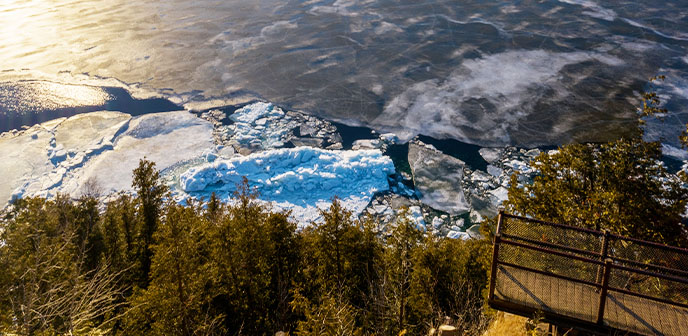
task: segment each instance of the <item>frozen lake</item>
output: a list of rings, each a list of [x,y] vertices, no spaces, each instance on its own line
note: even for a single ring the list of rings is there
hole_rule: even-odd
[[[24,122],[51,119],[31,116],[77,106],[110,106],[118,100],[99,92],[57,87],[58,92],[39,90],[23,81],[47,80],[51,83],[85,83],[100,86],[120,85],[139,97],[161,96],[191,108],[240,103],[257,98],[352,125],[363,125],[409,137],[416,134],[455,139],[481,145],[541,145],[580,141],[603,141],[626,133],[633,120],[638,93],[652,75],[665,74],[667,79],[660,88],[674,114],[662,125],[650,126],[651,133],[673,142],[681,123],[688,119],[688,1],[605,1],[579,0],[499,2],[492,1],[356,0],[200,0],[136,1],[114,0],[4,0],[0,5],[0,112],[6,115],[0,128],[10,128],[9,120]]]

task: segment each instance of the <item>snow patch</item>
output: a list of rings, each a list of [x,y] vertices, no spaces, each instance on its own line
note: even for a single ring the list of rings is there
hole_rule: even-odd
[[[156,163],[156,168],[163,170],[181,161],[198,157],[215,149],[212,139],[212,125],[185,111],[148,114],[133,118],[127,114],[116,112],[96,112],[81,114],[56,122],[52,121],[36,126],[21,134],[11,137],[0,139],[0,155],[10,158],[13,167],[6,169],[0,166],[10,180],[0,187],[0,202],[4,203],[12,197],[22,197],[35,196],[54,197],[58,192],[78,196],[88,181],[95,181],[105,194],[131,190],[132,171],[143,157]]]
[[[326,209],[335,195],[340,198],[344,207],[356,214],[361,213],[369,203],[374,193],[389,190],[388,176],[395,173],[392,161],[378,150],[336,151],[305,147],[270,150],[245,156],[236,157],[226,160],[220,160],[190,168],[179,177],[180,190],[194,197],[207,197],[213,192],[225,199],[229,199],[244,176],[248,179],[250,186],[257,189],[260,199],[270,203],[279,210],[292,210],[292,215],[301,226],[316,220],[320,217],[319,209]]]

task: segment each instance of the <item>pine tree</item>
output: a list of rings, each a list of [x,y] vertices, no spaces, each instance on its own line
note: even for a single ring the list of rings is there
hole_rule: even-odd
[[[256,201],[256,194],[252,192],[246,179],[238,187],[233,204],[227,205],[225,214],[214,227],[211,237],[212,245],[211,256],[213,261],[217,288],[215,301],[223,308],[226,316],[226,325],[230,333],[240,332],[257,335],[267,333],[272,327],[273,320],[269,319],[271,274],[270,273],[270,243],[265,233],[265,224],[268,214],[265,208]]]
[[[613,232],[637,238],[686,246],[688,242],[680,216],[685,210],[688,199],[688,188],[669,174],[659,160],[662,154],[660,144],[655,142],[646,142],[636,137],[603,144],[574,144],[561,147],[557,153],[551,154],[543,153],[530,164],[539,172],[531,185],[519,186],[516,176],[512,176],[509,192],[509,198],[506,204],[507,210],[545,220],[595,229],[609,229]]]
[[[294,282],[298,281],[297,277],[299,273],[301,256],[300,253],[300,242],[296,233],[296,224],[289,220],[289,212],[285,213],[271,213],[266,220],[265,227],[265,233],[269,239],[269,248],[270,254],[268,257],[270,273],[270,293],[271,301],[270,306],[271,318],[276,329],[287,331],[291,329],[292,313],[290,303],[293,299],[293,286]]]
[[[90,265],[88,246],[94,246],[88,239],[94,236],[86,231],[93,219],[83,217],[84,212],[89,212],[89,206],[82,203],[75,204],[66,197],[60,195],[53,201],[37,198],[22,199],[15,202],[13,211],[2,222],[1,232],[0,259],[4,274],[0,279],[0,318],[0,330],[22,334],[83,334],[103,332],[110,323],[105,318],[118,307],[117,299],[122,293],[118,283],[118,274],[111,271],[106,264]]]
[[[139,203],[138,216],[140,224],[140,230],[138,234],[139,243],[138,248],[139,257],[142,271],[142,276],[139,282],[142,287],[147,286],[147,279],[150,271],[150,267],[152,252],[150,248],[153,243],[153,235],[157,228],[164,197],[169,189],[161,182],[159,173],[155,168],[155,163],[144,159],[140,160],[139,165],[133,172],[133,177],[132,186],[135,190],[137,194],[136,200]]]
[[[410,295],[411,279],[413,268],[413,255],[415,251],[423,241],[423,232],[419,230],[409,218],[408,213],[408,209],[403,209],[399,214],[396,223],[392,226],[391,233],[387,240],[384,257],[385,273],[385,289],[388,309],[391,311],[391,330],[396,333],[400,332],[405,329],[408,323],[408,300]]]
[[[427,236],[418,248],[414,250],[412,259],[413,267],[409,299],[409,330],[416,334],[422,331],[423,327],[436,326],[443,322],[446,317],[450,317],[455,321],[475,335],[480,335],[486,326],[482,307],[484,303],[482,293],[487,284],[487,278],[490,250],[490,243],[486,240],[462,240]]]
[[[208,223],[201,214],[200,207],[194,204],[187,206],[168,204],[166,208],[165,219],[154,234],[156,243],[150,247],[153,253],[150,285],[145,289],[138,290],[131,298],[132,310],[127,314],[126,334],[177,335],[205,335],[222,334],[222,315],[215,312],[211,304],[212,294],[209,290],[213,281],[209,274],[208,228]]]
[[[321,212],[323,220],[319,223],[314,223],[314,228],[304,230],[301,234],[304,240],[303,265],[304,280],[300,285],[299,289],[303,296],[309,300],[311,305],[317,306],[328,293],[336,293],[337,299],[352,307],[358,326],[370,327],[371,323],[375,320],[374,313],[375,308],[371,306],[375,283],[378,279],[377,269],[382,247],[374,232],[372,225],[366,225],[365,221],[353,220],[351,212],[343,208],[340,201],[335,198],[329,209]]]
[[[74,210],[75,212],[76,237],[77,241],[75,242],[83,259],[82,263],[85,268],[84,271],[88,271],[95,270],[99,265],[104,248],[102,229],[100,223],[100,212],[98,208],[98,200],[91,196],[82,196],[76,202]]]

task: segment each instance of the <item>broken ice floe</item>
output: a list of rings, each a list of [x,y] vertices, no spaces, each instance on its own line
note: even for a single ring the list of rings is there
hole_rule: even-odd
[[[346,208],[359,215],[367,206],[375,193],[389,190],[388,176],[396,173],[392,161],[378,150],[338,151],[304,147],[287,149],[276,149],[195,166],[180,175],[178,191],[197,197],[208,196],[214,192],[223,199],[230,200],[238,184],[246,177],[250,186],[256,188],[260,199],[270,202],[275,208],[282,210],[290,210],[299,223],[308,223],[320,217],[320,209],[328,208],[334,196],[338,197]]]
[[[95,182],[103,194],[131,190],[132,170],[137,167],[139,160],[144,157],[156,163],[158,169],[164,169],[178,162],[215,150],[211,135],[212,125],[185,111],[141,115],[137,117],[118,112],[95,112],[76,115],[67,119],[63,118],[35,126],[23,132],[15,133],[0,138],[0,152],[10,159],[0,163],[0,168],[10,176],[0,190],[0,202],[4,203],[15,197],[30,196],[54,197],[58,192],[78,196],[89,180]]]
[[[245,155],[259,151],[280,148],[305,146],[332,149],[341,149],[341,138],[337,132],[337,128],[327,121],[298,112],[292,111],[286,112],[270,103],[258,102],[241,107],[228,116],[222,110],[211,110],[203,113],[201,117],[213,123],[214,127],[214,137],[219,144],[231,146],[238,152]]]
[[[131,192],[132,171],[143,157],[155,162],[164,179],[171,187],[176,200],[182,200],[190,194],[203,195],[203,191],[223,189],[229,192],[244,175],[261,191],[263,200],[283,209],[291,209],[295,220],[303,225],[308,223],[319,215],[318,209],[330,203],[333,196],[340,196],[344,207],[358,215],[364,210],[375,193],[387,191],[389,187],[388,177],[395,172],[392,161],[379,150],[339,151],[302,147],[290,149],[274,149],[286,132],[279,129],[288,115],[270,106],[256,104],[233,115],[236,123],[277,127],[259,134],[246,127],[237,127],[234,139],[240,144],[249,144],[256,139],[260,140],[259,153],[243,156],[236,154],[234,147],[218,144],[214,137],[215,125],[186,111],[148,114],[136,117],[117,112],[95,112],[54,120],[19,131],[7,132],[0,136],[0,152],[6,159],[0,163],[5,178],[0,183],[0,199],[4,205],[12,197],[36,196],[53,197],[58,193],[79,196],[89,181],[95,181],[103,195],[121,192]],[[309,124],[316,129],[301,131],[324,139],[337,139],[326,124],[319,122]],[[214,173],[223,175],[213,180],[211,172],[215,168]],[[293,118],[287,124],[292,126]]]
[[[78,196],[88,181],[96,181],[102,193],[131,192],[131,173],[143,156],[154,162],[180,202],[189,195],[201,197],[215,191],[228,195],[244,175],[263,194],[262,199],[280,209],[291,209],[295,219],[303,226],[319,216],[318,210],[327,205],[335,194],[341,198],[344,206],[356,215],[367,214],[379,219],[383,226],[395,220],[401,208],[406,207],[417,226],[431,234],[460,238],[480,236],[477,224],[485,217],[493,216],[506,197],[511,174],[518,172],[523,176],[518,183],[527,183],[534,172],[528,162],[541,151],[512,148],[482,148],[479,153],[489,164],[486,171],[476,170],[461,161],[417,140],[408,143],[408,156],[405,151],[396,161],[408,160],[410,170],[396,171],[388,154],[388,148],[401,148],[398,137],[391,133],[379,135],[377,139],[360,139],[352,142],[352,150],[341,151],[342,138],[332,123],[299,112],[285,111],[269,103],[253,103],[229,112],[219,109],[202,112],[201,119],[186,111],[148,114],[135,117],[120,112],[95,112],[54,120],[19,131],[11,131],[0,135],[0,154],[7,159],[0,163],[5,179],[0,182],[0,200],[4,203],[14,196],[53,196],[60,192]]]
[[[444,154],[430,146],[417,142],[410,142],[409,146],[408,161],[412,171],[415,185],[419,193],[419,197],[422,202],[438,210],[444,211],[454,215],[459,215],[468,212],[470,207],[464,195],[461,185],[463,178],[463,169],[465,163],[450,156]]]

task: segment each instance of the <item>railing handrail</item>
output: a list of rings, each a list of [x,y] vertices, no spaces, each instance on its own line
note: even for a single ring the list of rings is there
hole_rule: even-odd
[[[618,269],[629,272],[641,274],[653,277],[662,278],[666,280],[683,283],[684,284],[688,284],[688,278],[659,273],[626,266],[613,264],[612,267]]]
[[[610,237],[615,239],[624,240],[636,243],[643,245],[648,245],[655,248],[658,248],[667,250],[688,255],[688,249],[674,246],[667,245],[659,243],[644,240],[630,237],[623,236],[616,234],[610,233]]]
[[[533,268],[512,263],[506,262],[499,262],[499,265],[507,266],[531,272],[554,277],[573,282],[575,282],[599,288],[603,286],[601,284],[590,281],[575,278],[542,270],[538,270]]]
[[[575,226],[557,223],[536,219],[507,213],[503,213],[503,216],[518,219],[542,224],[552,226],[564,228],[587,233],[594,234],[602,236],[605,233],[602,231],[595,230],[593,229],[583,228]]]
[[[650,264],[632,260],[619,257],[611,255],[612,256],[606,256],[621,264],[629,264],[662,270],[671,273],[677,273],[682,274],[678,276],[684,277],[688,280],[688,271],[685,271],[669,267],[654,264]],[[639,269],[643,268],[638,267]]]
[[[503,243],[537,251],[547,253],[588,263],[602,266],[606,264],[601,261],[568,253],[522,243],[507,239],[500,239],[499,243]],[[612,263],[610,267],[633,273],[636,273],[653,277],[661,278],[667,280],[688,284],[688,278],[684,277],[665,274],[650,271],[632,267]],[[497,260],[497,264],[506,264],[504,262]],[[579,281],[585,283],[584,279]],[[613,257],[608,259],[614,259]]]
[[[604,235],[604,231],[578,227],[572,225],[557,223],[546,221],[528,217],[511,214],[507,213],[503,213],[503,216],[546,225],[568,229],[576,231],[588,233],[600,236]],[[614,233],[610,233],[610,238],[625,240],[637,243],[681,253],[688,255],[688,248],[683,248],[640,239],[620,235]]]
[[[562,245],[555,243],[547,242],[529,238],[521,237],[521,236],[502,233],[501,235],[502,237],[524,241],[532,244],[536,244],[543,245],[564,250],[580,254],[591,255],[596,257],[600,257],[603,255],[600,253],[576,248]]]
[[[615,256],[618,254],[607,255],[585,250],[577,249],[572,247],[554,243],[542,242],[538,242],[538,244],[547,245],[565,250],[573,251],[577,253],[600,256],[602,258],[610,257],[616,260],[627,262],[631,262],[637,265],[640,264],[644,266],[659,268],[665,271],[681,274],[687,274],[688,272],[678,269],[646,262],[642,262],[625,259]],[[599,235],[601,239],[604,235],[604,231],[600,231],[561,224],[549,222],[531,218],[510,214],[502,213],[502,217],[513,218],[530,222],[534,222],[551,226]],[[688,249],[665,245],[657,243],[629,237],[622,236],[617,234],[609,233],[609,237],[613,239],[626,240],[640,244],[648,245],[652,247],[656,247],[684,254],[688,257]],[[534,244],[535,240],[512,234],[505,234],[505,236],[525,241],[531,240]],[[497,234],[501,234],[499,231]]]
[[[604,262],[590,258],[577,255],[569,253],[563,252],[558,251],[542,247],[535,246],[524,243],[517,242],[513,240],[504,239],[500,239],[500,243],[504,243],[541,252],[548,253],[559,256],[563,257],[591,263],[598,265],[604,265]]]
[[[497,266],[499,264],[570,281],[592,286],[600,290],[600,299],[597,323],[602,323],[604,308],[608,291],[612,291],[682,307],[688,308],[688,303],[678,302],[668,298],[657,297],[647,293],[614,287],[609,285],[610,269],[617,269],[628,272],[667,280],[683,284],[688,284],[688,272],[647,262],[641,262],[608,255],[606,247],[609,238],[620,240],[627,240],[634,243],[657,247],[688,255],[688,249],[683,249],[614,234],[604,231],[598,231],[544,221],[500,212],[499,215],[493,250],[493,261],[489,296],[490,300],[494,300],[494,294]],[[572,259],[598,266],[603,266],[604,276],[600,280],[599,273],[595,282],[579,279],[560,274],[499,260],[499,247],[501,243]],[[513,218],[530,222],[592,234],[602,238],[602,251],[594,252],[563,245],[520,236],[516,234],[501,233],[504,218]],[[670,274],[664,274],[640,268],[641,267],[658,269]],[[552,248],[560,249],[564,251],[557,251]],[[582,255],[592,256],[592,258],[583,256]]]

